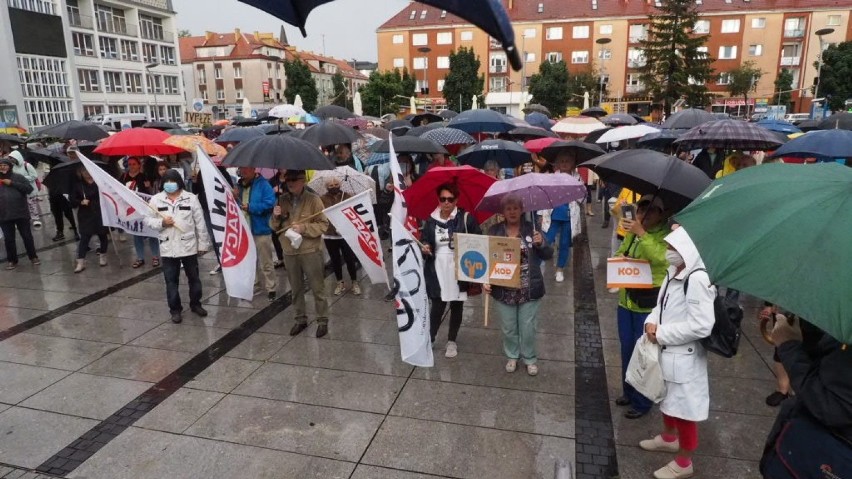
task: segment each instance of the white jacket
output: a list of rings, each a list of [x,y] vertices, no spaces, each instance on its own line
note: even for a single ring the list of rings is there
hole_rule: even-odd
[[[705,271],[694,271],[705,267],[696,248],[684,228],[679,228],[664,239],[685,259],[684,269],[675,275],[676,268],[671,267],[662,286],[657,305],[648,316],[645,323],[657,324],[656,336],[658,343],[662,346],[661,365],[667,388],[666,398],[661,402],[661,411],[670,416],[693,421],[702,421],[707,419],[709,412],[709,391],[707,367],[707,353],[698,340],[709,336],[715,323],[714,306],[716,291]],[[689,287],[684,295],[684,285],[688,275]]]
[[[38,184],[37,186],[38,173],[35,168],[24,160],[23,155],[19,151],[15,150],[7,156],[15,162],[15,166],[12,168],[12,172],[23,176],[31,185],[34,189],[28,196],[36,196],[38,193]]]
[[[161,256],[174,258],[190,256],[211,250],[211,244],[200,203],[196,195],[183,190],[174,202],[170,201],[165,192],[161,192],[152,197],[149,203],[160,215],[145,218],[146,226],[159,231],[160,251]],[[163,227],[163,220],[162,215],[171,216],[175,221],[175,225],[171,227]]]

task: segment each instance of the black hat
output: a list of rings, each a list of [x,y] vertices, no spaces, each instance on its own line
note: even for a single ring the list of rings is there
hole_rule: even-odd
[[[180,174],[174,169],[170,169],[163,175],[161,183],[174,182],[178,184],[179,189],[185,189],[185,184]]]
[[[288,170],[285,176],[286,179],[293,179],[306,178],[307,175],[305,170]]]

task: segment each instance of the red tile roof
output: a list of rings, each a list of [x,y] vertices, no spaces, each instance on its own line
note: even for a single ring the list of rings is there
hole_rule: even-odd
[[[234,46],[229,56],[215,58],[230,59],[261,57],[254,51],[260,47],[267,46],[283,50],[287,46],[277,41],[272,34],[247,34],[236,30],[235,32],[225,33],[206,32],[205,36],[184,37],[179,39],[181,62],[191,62],[199,58],[196,48],[205,47],[221,47]]]
[[[593,0],[501,0],[513,22],[527,22],[622,17],[642,17],[657,12],[654,0],[596,0],[597,9],[593,9]],[[723,0],[704,0],[698,9],[705,13],[728,12],[743,14],[750,11],[799,9],[810,10],[822,8],[850,9],[850,0],[731,0],[731,4]],[[455,26],[470,23],[448,13],[443,19],[441,9],[417,2],[412,2],[382,25],[377,30],[418,27]],[[540,3],[543,7],[541,13],[538,12]],[[412,20],[412,12],[416,12]],[[426,16],[421,15],[425,10]]]

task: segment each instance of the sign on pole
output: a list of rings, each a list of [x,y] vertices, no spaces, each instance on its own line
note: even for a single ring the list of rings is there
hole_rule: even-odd
[[[455,243],[454,247],[457,277],[459,281],[478,283],[487,283],[492,285],[513,288],[520,288],[520,265],[521,247],[519,238],[509,238],[505,237],[455,233],[453,236]]]

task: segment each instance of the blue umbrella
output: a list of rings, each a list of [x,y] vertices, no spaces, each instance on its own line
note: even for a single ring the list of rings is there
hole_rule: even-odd
[[[482,0],[474,2],[469,0],[419,0],[424,3],[456,15],[472,23],[483,30],[502,45],[507,54],[511,64],[516,71],[521,69],[522,65],[519,53],[515,45],[515,36],[509,17],[500,0]],[[307,36],[305,26],[308,16],[313,9],[332,0],[240,0],[241,2],[258,8],[286,22],[299,28],[303,36]]]
[[[514,168],[527,162],[531,161],[531,153],[522,146],[515,142],[504,140],[487,140],[473,145],[467,148],[457,155],[457,159],[461,164],[470,165],[476,168],[484,168],[485,163],[491,160],[496,161],[501,168]]]
[[[451,128],[455,128],[471,134],[484,132],[497,133],[503,133],[514,129],[517,125],[510,121],[509,118],[496,111],[487,109],[479,109],[464,111],[450,121],[447,126]]]
[[[551,129],[552,125],[549,118],[545,114],[537,112],[532,112],[525,116],[524,120],[532,126],[540,127],[548,131],[552,130]]]
[[[780,132],[786,134],[799,133],[802,131],[793,124],[783,120],[775,119],[765,119],[757,122],[757,126],[758,125],[772,131]]]
[[[819,130],[811,131],[782,145],[770,157],[783,157],[816,158],[822,161],[833,161],[840,158],[852,158],[852,131],[839,129],[832,130]]]

